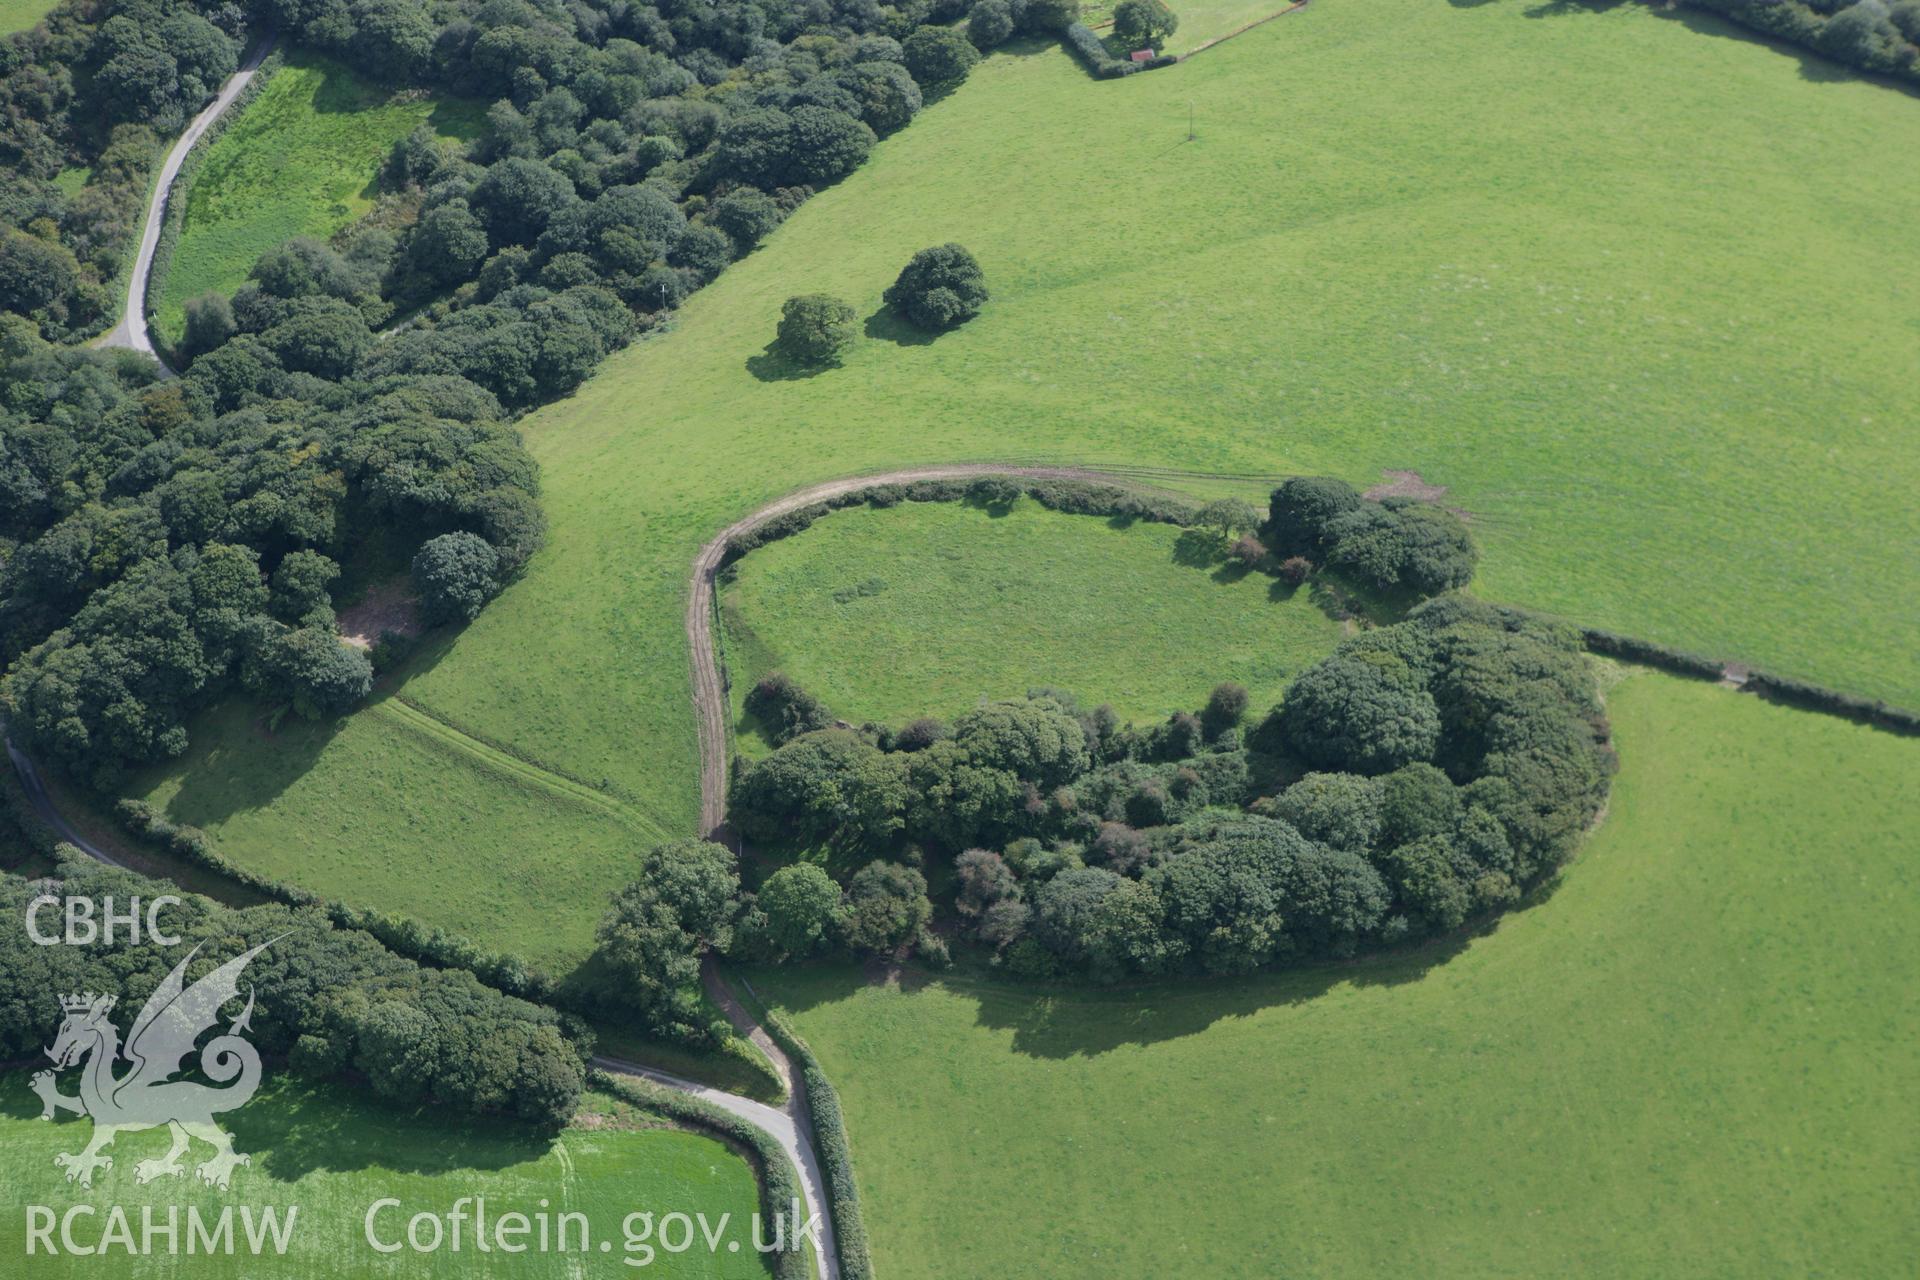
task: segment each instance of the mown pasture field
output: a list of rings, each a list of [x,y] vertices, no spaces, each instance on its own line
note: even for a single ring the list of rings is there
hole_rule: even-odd
[[[486,1197],[488,1215],[584,1212],[593,1228],[591,1257],[532,1249],[510,1257],[496,1250],[483,1261],[490,1276],[561,1277],[626,1272],[622,1221],[632,1212],[731,1214],[727,1238],[741,1242],[741,1251],[658,1253],[643,1273],[739,1280],[768,1274],[751,1245],[751,1217],[759,1206],[757,1186],[746,1162],[710,1137],[658,1127],[615,1099],[590,1095],[583,1119],[554,1137],[516,1132],[511,1126],[449,1121],[429,1110],[399,1113],[347,1091],[270,1078],[251,1103],[222,1120],[252,1164],[236,1170],[227,1193],[199,1184],[191,1171],[202,1149],[186,1156],[187,1174],[139,1185],[135,1163],[165,1154],[165,1131],[121,1135],[110,1150],[115,1164],[86,1191],[65,1183],[51,1156],[86,1143],[90,1122],[83,1118],[47,1124],[22,1072],[0,1076],[0,1162],[15,1205],[46,1205],[59,1215],[84,1202],[97,1212],[75,1218],[78,1242],[98,1244],[113,1206],[123,1207],[138,1238],[145,1206],[164,1224],[169,1208],[179,1209],[180,1255],[160,1253],[135,1258],[118,1246],[97,1256],[27,1254],[25,1210],[16,1207],[0,1223],[0,1243],[10,1277],[112,1277],[146,1280],[326,1280],[346,1276],[450,1277],[472,1275],[477,1264],[470,1223],[460,1251],[377,1253],[365,1241],[365,1218],[376,1200],[398,1198],[403,1208],[382,1210],[374,1225],[382,1244],[402,1239],[413,1213],[446,1214],[461,1197]],[[220,1213],[242,1207],[299,1207],[285,1254],[187,1255],[187,1210],[195,1207],[210,1226]]]
[[[949,718],[986,700],[1019,696],[1039,685],[1067,691],[1089,708],[1106,701],[1126,720],[1143,724],[1202,707],[1212,686],[1229,679],[1248,687],[1256,712],[1277,703],[1288,679],[1337,645],[1341,631],[1311,588],[1285,589],[1271,577],[1227,565],[1218,533],[1138,522],[1120,530],[1103,518],[1055,513],[1024,498],[1004,514],[957,503],[911,504],[885,510],[858,508],[831,515],[800,535],[761,547],[738,563],[720,598],[739,749],[750,754],[768,746],[744,712],[744,697],[761,676],[782,670],[848,722],[903,723],[922,714]]]
[[[1480,936],[1345,966],[1107,992],[920,977],[886,989],[843,967],[755,972],[758,994],[789,1009],[842,1095],[878,1271],[893,1276],[1156,1274],[1743,1276],[1767,1272],[1885,1275],[1904,1270],[1920,1238],[1910,1206],[1920,1187],[1920,1108],[1909,1085],[1920,1065],[1912,971],[1920,956],[1910,923],[1920,902],[1912,833],[1920,822],[1920,742],[1642,671],[1613,690],[1610,707],[1623,762],[1607,818],[1553,893]]]
[[[0,36],[30,29],[38,24],[54,7],[58,0],[0,0]]]
[[[735,517],[806,481],[921,462],[1000,457],[1142,464],[1233,473],[1328,472],[1370,484],[1386,469],[1415,469],[1471,515],[1485,549],[1482,594],[1897,700],[1920,701],[1916,627],[1916,564],[1884,553],[1920,540],[1915,459],[1887,409],[1908,398],[1918,266],[1883,247],[1912,193],[1890,156],[1920,147],[1916,100],[1699,20],[1628,5],[1601,11],[1325,0],[1169,70],[1095,83],[1061,50],[997,56],[686,306],[672,331],[616,357],[574,397],[528,417],[524,430],[543,467],[552,536],[526,577],[403,681],[410,701],[632,802],[669,832],[695,828],[698,774],[682,620],[689,566],[700,544]],[[547,928],[541,910],[495,890],[576,856],[577,809],[547,805],[529,842],[469,840],[524,801],[491,788],[477,760],[453,759],[365,712],[344,732],[261,769],[297,777],[315,805],[296,811],[272,788],[239,781],[210,828],[232,858],[263,863],[316,826],[404,831],[527,936]],[[984,315],[959,331],[925,343],[879,310],[879,294],[913,250],[952,238],[979,255],[995,293]],[[783,299],[822,288],[853,301],[872,332],[839,369],[795,379],[764,358]],[[139,784],[163,799],[180,791],[219,732],[203,722],[196,752]],[[297,875],[338,884],[353,848],[314,837]],[[399,802],[364,775],[431,779]]]
[[[158,331],[174,342],[183,335],[185,302],[211,290],[227,294],[244,282],[259,254],[293,237],[306,236],[324,240],[365,214],[375,203],[374,179],[394,144],[425,122],[444,138],[476,137],[484,125],[483,107],[415,92],[396,93],[363,80],[339,62],[305,52],[294,54],[211,145],[186,191],[179,242],[154,305]]]

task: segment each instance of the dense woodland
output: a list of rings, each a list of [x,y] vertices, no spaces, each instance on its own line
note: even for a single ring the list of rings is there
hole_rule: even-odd
[[[833,952],[946,965],[956,939],[1016,977],[1108,980],[1180,973],[1240,973],[1292,959],[1337,956],[1449,931],[1512,905],[1565,861],[1601,808],[1614,762],[1593,674],[1579,631],[1451,592],[1470,578],[1477,551],[1459,517],[1427,502],[1370,502],[1339,481],[1307,477],[1282,484],[1264,516],[1238,500],[1150,513],[1210,537],[1261,547],[1259,563],[1277,573],[1334,571],[1383,593],[1425,599],[1400,623],[1363,629],[1295,679],[1280,705],[1251,721],[1246,690],[1223,683],[1202,707],[1141,728],[1053,689],[980,706],[953,719],[849,727],[808,691],[776,672],[749,691],[745,709],[776,749],[753,764],[736,761],[728,818],[750,849],[782,864],[748,893],[729,849],[695,839],[655,847],[641,876],[618,895],[600,933],[605,991],[664,1035],[709,1042],[719,1033],[697,999],[698,956],[710,948],[764,963]],[[1116,510],[1129,496],[1107,487],[991,478],[900,493],[886,486],[858,496],[885,506],[904,497],[1008,501],[1035,487],[1060,509]],[[804,510],[746,538],[752,544],[796,532],[824,513]]]
[[[1050,690],[968,711],[949,724],[924,719],[901,727],[831,728],[827,711],[789,683],[772,679],[756,689],[748,707],[786,743],[736,778],[730,814],[747,840],[772,848],[827,850],[831,861],[876,857],[840,890],[820,867],[804,863],[775,872],[729,936],[739,950],[782,956],[843,945],[858,953],[891,955],[911,945],[936,964],[947,954],[926,889],[934,859],[951,859],[952,930],[989,947],[998,962],[1025,976],[1085,975],[1104,980],[1187,971],[1240,973],[1287,958],[1350,955],[1361,948],[1442,932],[1510,905],[1566,859],[1602,805],[1612,762],[1593,677],[1577,631],[1450,594],[1418,607],[1404,623],[1363,631],[1296,679],[1280,706],[1248,726],[1245,690],[1222,684],[1203,707],[1142,731]]]
[[[332,602],[342,571],[375,540],[413,555],[415,585],[432,621],[470,620],[541,543],[536,471],[509,422],[515,414],[573,389],[595,366],[758,242],[818,185],[841,177],[973,64],[975,47],[949,27],[958,7],[808,4],[667,5],[270,0],[252,9],[167,0],[64,4],[43,28],[6,42],[1,159],[22,181],[8,183],[0,255],[0,438],[0,651],[7,718],[38,754],[100,784],[184,749],[189,712],[234,686],[310,717],[340,714],[367,694],[373,673],[368,655],[336,643]],[[180,380],[162,383],[148,361],[59,345],[102,325],[152,154],[233,68],[243,41],[265,25],[396,86],[418,85],[493,102],[485,136],[463,148],[421,130],[393,149],[376,211],[326,244],[296,238],[264,254],[239,292],[190,301]],[[55,177],[70,165],[93,164],[95,181],[69,201]],[[1020,6],[1021,23],[1066,21],[1066,7]],[[126,190],[89,196],[107,174],[126,176]]]
[[[430,1101],[468,1112],[512,1115],[543,1126],[562,1122],[576,1110],[584,1087],[587,1034],[549,1009],[499,994],[463,970],[427,969],[394,955],[365,933],[333,928],[321,909],[263,906],[238,911],[190,894],[165,910],[164,926],[183,940],[177,948],[130,943],[124,928],[114,943],[38,947],[20,927],[0,934],[0,1060],[34,1060],[53,1040],[63,1015],[57,996],[86,991],[114,993],[129,1017],[191,948],[202,947],[187,975],[189,983],[253,945],[273,943],[248,966],[243,982],[256,993],[249,1040],[309,1078],[362,1081],[378,1095],[404,1105]],[[94,863],[73,853],[52,879],[30,881],[14,875],[0,876],[0,912],[20,921],[34,896],[151,897],[167,889],[132,873]]]

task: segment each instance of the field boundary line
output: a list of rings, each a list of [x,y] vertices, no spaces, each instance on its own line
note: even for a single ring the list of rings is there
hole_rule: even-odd
[[[1177,61],[1183,63],[1195,55],[1274,20],[1307,7],[1309,0],[1299,0],[1288,7],[1266,15],[1225,34],[1207,41],[1179,55]]]
[[[880,485],[1005,475],[1042,479],[1121,482],[1137,479],[1115,471],[1081,466],[978,462],[939,464],[845,477],[817,483],[787,493],[735,520],[705,543],[694,560],[683,621],[690,657],[691,690],[698,731],[701,794],[700,829],[702,836],[733,848],[737,844],[725,829],[730,703],[718,656],[716,580],[731,540],[783,514],[837,496]]]
[[[463,728],[396,694],[369,705],[368,710],[385,713],[422,733],[481,762],[601,810],[641,830],[643,834],[664,839],[667,826],[615,796],[471,734]]]

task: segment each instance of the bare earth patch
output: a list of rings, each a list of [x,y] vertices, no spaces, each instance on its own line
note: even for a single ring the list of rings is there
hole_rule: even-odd
[[[384,632],[390,631],[408,637],[419,635],[424,628],[406,576],[400,575],[370,588],[361,600],[337,613],[337,624],[344,640],[357,647],[370,648]]]
[[[1378,500],[1389,497],[1403,497],[1436,503],[1447,491],[1446,487],[1425,482],[1415,470],[1383,470],[1383,482],[1366,490],[1364,496],[1369,499]]]

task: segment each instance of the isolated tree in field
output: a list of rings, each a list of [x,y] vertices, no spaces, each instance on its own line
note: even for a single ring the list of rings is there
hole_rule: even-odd
[[[937,26],[921,26],[902,43],[905,66],[914,79],[924,90],[937,93],[958,87],[979,59],[979,53],[967,36],[957,29]]]
[[[780,956],[798,958],[814,954],[830,941],[842,915],[842,890],[823,869],[811,863],[796,863],[776,870],[761,887],[757,902],[766,919],[765,930],[767,938]]]
[[[1014,22],[1011,11],[1005,0],[978,0],[971,11],[967,25],[967,36],[971,43],[983,53],[997,47],[1010,37],[1014,29]]]
[[[1160,0],[1120,0],[1114,11],[1114,35],[1130,48],[1151,47],[1157,49],[1178,27],[1178,17]]]
[[[777,343],[781,351],[800,364],[817,367],[835,364],[854,344],[858,337],[857,315],[849,304],[828,294],[817,293],[790,297],[783,307],[777,333]]]
[[[937,332],[951,329],[977,316],[989,296],[978,261],[962,246],[950,243],[918,251],[883,296],[886,303],[918,327]]]
[[[412,560],[412,580],[424,618],[431,624],[471,621],[498,590],[498,554],[484,539],[467,532],[454,532],[429,539]]]

